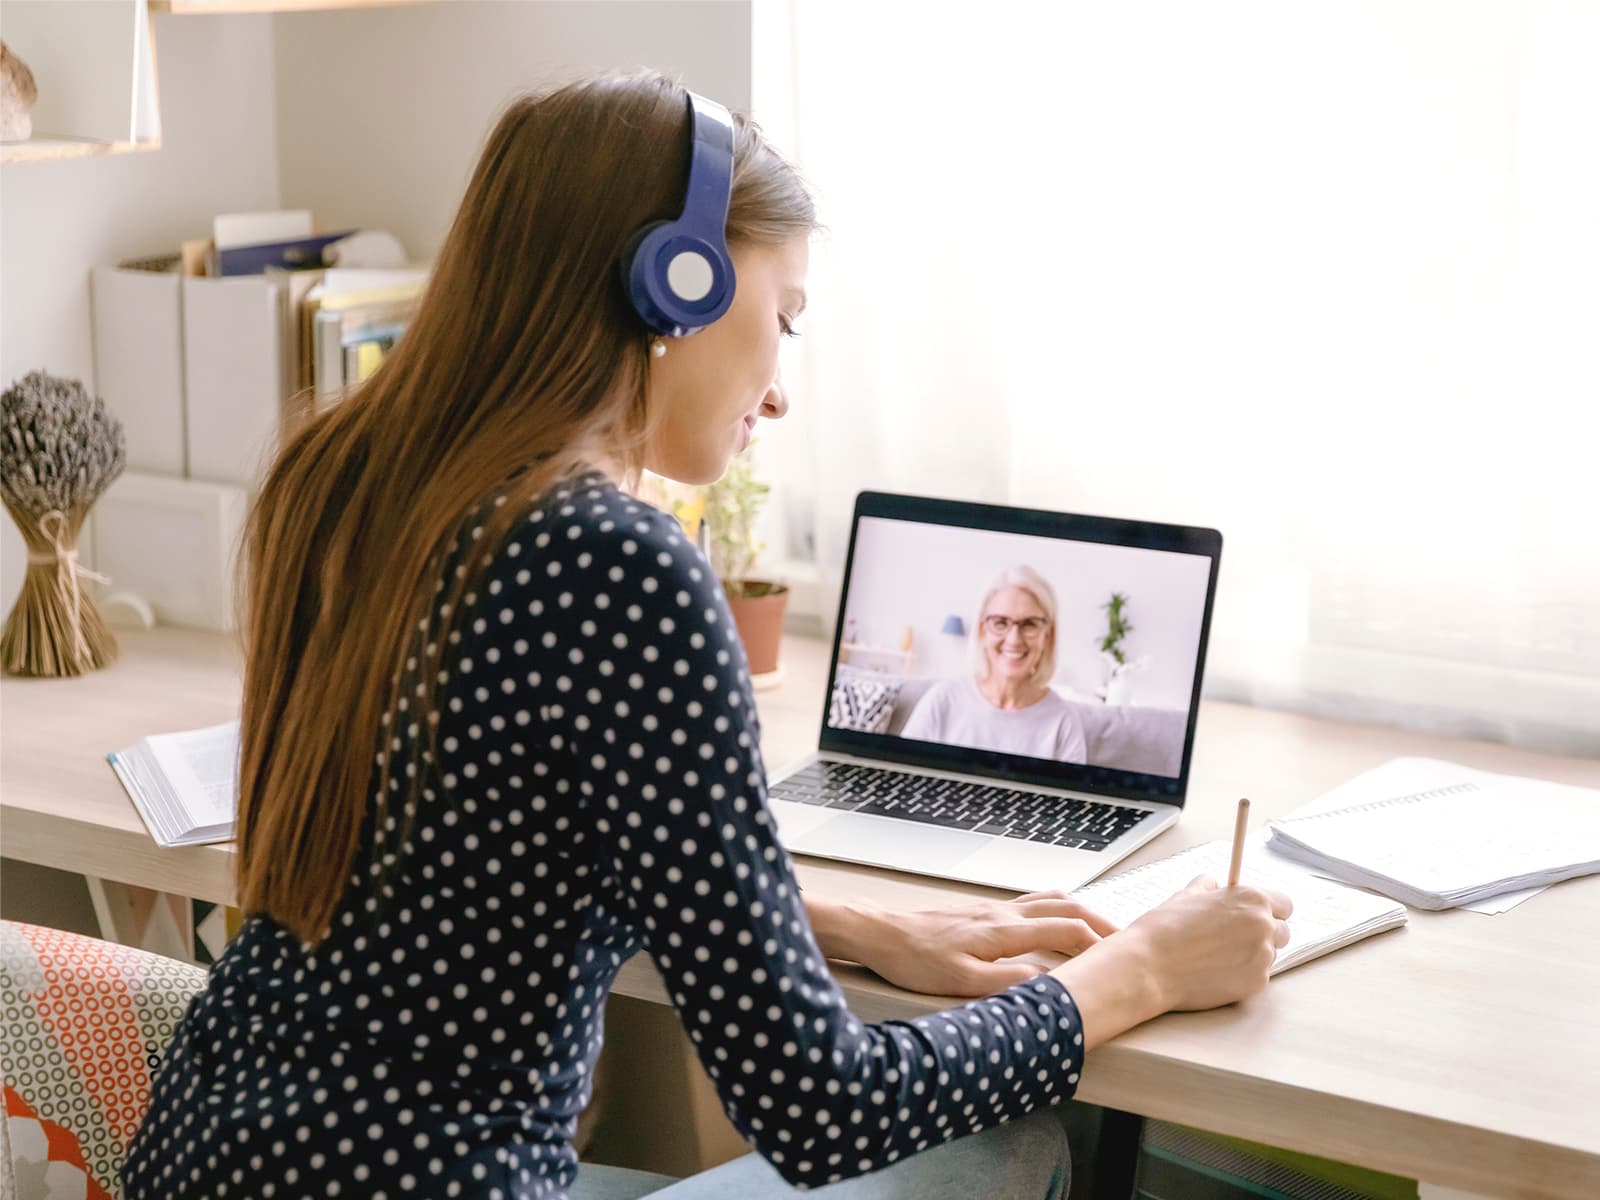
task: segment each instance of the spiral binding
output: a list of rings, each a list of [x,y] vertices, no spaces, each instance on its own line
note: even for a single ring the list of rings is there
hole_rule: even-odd
[[[1162,858],[1152,860],[1135,867],[1093,881],[1076,890],[1075,895],[1086,894],[1126,879],[1133,875],[1143,873],[1159,866],[1166,866],[1176,859],[1190,855],[1200,857],[1199,852],[1219,844],[1214,842],[1203,842]]]
[[[1298,817],[1286,818],[1274,824],[1291,825],[1302,822],[1384,808],[1469,792],[1477,792],[1482,790],[1476,782],[1466,782],[1347,807],[1334,809]]]

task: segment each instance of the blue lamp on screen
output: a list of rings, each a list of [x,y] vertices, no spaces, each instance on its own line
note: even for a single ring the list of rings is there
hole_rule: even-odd
[[[952,614],[945,618],[940,633],[959,637],[966,637],[966,630],[962,616]]]

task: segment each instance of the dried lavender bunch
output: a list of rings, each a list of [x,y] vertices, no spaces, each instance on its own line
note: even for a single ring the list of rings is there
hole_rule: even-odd
[[[16,604],[0,633],[0,663],[9,673],[31,675],[74,675],[109,664],[115,658],[116,644],[80,583],[86,573],[77,562],[75,544],[88,509],[125,467],[125,432],[100,399],[89,396],[81,383],[34,370],[0,395],[0,496],[28,545],[29,568]]]
[[[119,422],[107,412],[102,400],[90,397],[81,383],[34,370],[0,395],[0,494],[11,508],[39,516],[55,509],[66,513],[75,508],[87,508],[125,468],[125,435]]]

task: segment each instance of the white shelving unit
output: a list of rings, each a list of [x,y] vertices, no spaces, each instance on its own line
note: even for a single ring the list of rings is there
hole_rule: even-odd
[[[841,662],[871,670],[894,670],[901,674],[909,674],[916,651],[874,646],[860,643],[844,642],[840,646]]]
[[[34,72],[41,96],[33,121],[37,134],[25,141],[0,143],[0,165],[157,150],[161,145],[154,39],[150,29],[149,13],[195,16],[403,6],[431,0],[127,0],[116,8],[57,0],[8,0],[0,33]],[[104,110],[126,102],[126,134],[108,135]],[[95,127],[93,134],[73,124],[81,118]]]

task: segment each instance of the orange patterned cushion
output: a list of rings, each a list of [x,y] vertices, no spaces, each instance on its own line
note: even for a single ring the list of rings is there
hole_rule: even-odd
[[[117,1196],[121,1161],[149,1105],[152,1072],[191,997],[204,987],[205,971],[150,953],[75,934],[13,922],[0,922],[0,1074],[5,1080],[5,1114],[20,1200],[59,1196]]]
[[[78,1138],[60,1124],[42,1119],[10,1086],[4,1087],[4,1110],[12,1156],[12,1170],[20,1200],[35,1196],[50,1200],[56,1197],[82,1197],[86,1200],[111,1200],[111,1195],[90,1173]]]

